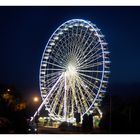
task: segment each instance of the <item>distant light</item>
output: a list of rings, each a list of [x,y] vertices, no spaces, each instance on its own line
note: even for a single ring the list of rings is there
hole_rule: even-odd
[[[10,92],[10,89],[7,89],[8,92]]]
[[[34,102],[38,102],[39,100],[39,98],[38,97],[34,97],[33,101],[34,99]]]

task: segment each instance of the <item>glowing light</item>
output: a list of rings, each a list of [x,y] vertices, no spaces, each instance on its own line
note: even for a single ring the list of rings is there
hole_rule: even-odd
[[[34,97],[33,100],[34,102],[38,102],[39,100],[39,98],[38,97]]]
[[[8,92],[10,92],[10,89],[7,89]]]

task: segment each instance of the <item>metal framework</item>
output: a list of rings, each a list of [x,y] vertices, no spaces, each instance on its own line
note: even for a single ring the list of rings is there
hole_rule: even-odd
[[[73,19],[64,23],[57,28],[50,38],[44,50],[41,62],[40,69],[40,77],[39,75],[40,83],[40,89],[43,102],[35,113],[34,118],[36,115],[42,109],[43,105],[49,113],[49,116],[53,119],[60,121],[75,121],[74,116],[74,112],[79,112],[82,116],[89,111],[99,107],[103,97],[106,91],[106,87],[108,82],[108,77],[110,72],[109,69],[110,63],[109,56],[110,52],[108,51],[107,44],[105,40],[103,35],[100,30],[97,26],[89,21],[80,19]]]

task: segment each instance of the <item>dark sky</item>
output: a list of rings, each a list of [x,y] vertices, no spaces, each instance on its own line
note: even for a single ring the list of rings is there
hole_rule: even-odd
[[[111,94],[123,94],[127,95],[127,91],[129,91],[129,94],[139,93],[140,91],[139,86],[140,88],[140,7],[0,7],[0,84],[11,84],[13,85],[26,95],[36,92],[39,94],[39,69],[41,57],[46,44],[49,38],[54,31],[59,25],[68,20],[75,18],[80,18],[89,20],[96,24],[102,31],[105,36],[107,41],[109,44],[109,49],[111,53],[111,59],[112,63],[111,70],[111,75],[109,87]]]

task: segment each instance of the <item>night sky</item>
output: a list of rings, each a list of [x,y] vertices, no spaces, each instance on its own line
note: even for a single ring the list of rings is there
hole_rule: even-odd
[[[132,94],[140,94],[140,28],[140,7],[96,7],[90,6],[92,7],[0,7],[0,84],[12,84],[21,92],[26,96],[36,93],[40,96],[39,89],[39,71],[40,63],[43,51],[47,42],[49,38],[56,28],[64,22],[68,20],[76,18],[80,18],[91,21],[99,27],[105,36],[108,43],[109,50],[111,53],[111,77],[109,81],[109,87],[108,89],[111,94],[125,95],[126,96]]]

